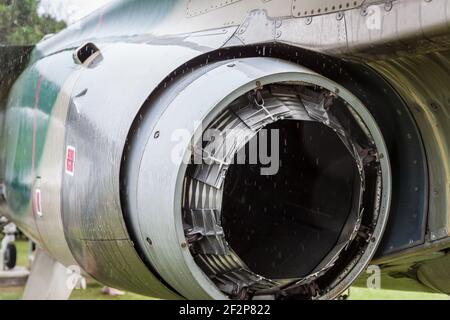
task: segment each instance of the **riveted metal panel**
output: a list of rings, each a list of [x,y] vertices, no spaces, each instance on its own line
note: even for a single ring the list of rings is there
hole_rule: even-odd
[[[364,3],[364,0],[318,0],[293,0],[292,5],[292,13],[294,17],[300,17],[318,15],[335,12],[343,10],[347,10],[359,7]]]
[[[243,1],[241,0],[210,0],[206,1],[202,0],[188,0],[187,3],[187,17],[191,17],[207,13],[216,9],[237,3],[238,2]]]

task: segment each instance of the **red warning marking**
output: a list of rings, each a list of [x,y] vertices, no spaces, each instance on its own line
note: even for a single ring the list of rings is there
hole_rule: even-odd
[[[67,146],[66,157],[65,165],[65,169],[66,173],[72,176],[74,175],[75,167],[75,161],[76,151],[75,147],[69,146]]]
[[[42,215],[41,197],[41,193],[40,189],[36,189],[35,194],[36,212],[38,216],[42,217],[43,213]]]

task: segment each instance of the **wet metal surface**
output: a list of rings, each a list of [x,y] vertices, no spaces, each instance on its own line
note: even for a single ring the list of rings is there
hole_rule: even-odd
[[[248,56],[272,56],[306,66],[345,87],[363,102],[373,116],[387,143],[393,170],[393,204],[387,230],[378,252],[378,259],[387,256],[397,259],[415,252],[447,249],[450,232],[450,96],[450,52],[450,0],[423,1],[419,0],[357,1],[344,8],[339,7],[340,1],[258,0],[235,1],[177,0],[164,1],[134,0],[115,2],[65,30],[39,43],[28,60],[31,48],[0,48],[0,62],[16,57],[0,74],[0,114],[2,125],[0,176],[5,187],[5,199],[0,208],[46,251],[68,265],[75,262],[101,282],[129,290],[165,298],[178,298],[176,291],[186,297],[203,298],[223,298],[222,293],[204,275],[190,255],[181,220],[181,179],[180,175],[160,176],[167,169],[168,161],[156,161],[160,169],[152,176],[129,175],[136,184],[128,185],[121,178],[121,168],[127,168],[128,137],[141,134],[136,120],[149,105],[158,117],[166,107],[182,98],[173,96],[158,102],[146,99],[157,89],[160,95],[180,73],[195,73],[200,78],[214,68],[209,62]],[[189,97],[197,101],[206,86],[219,102],[226,87],[252,80],[258,72],[266,72],[269,66],[261,63],[256,70],[236,76],[232,68],[224,67],[228,75],[217,82],[207,81]],[[138,143],[140,155],[168,141],[166,127],[171,128],[179,113],[173,112],[170,117],[164,114],[164,125],[153,130],[154,118],[141,128],[152,134],[148,147]],[[86,61],[75,61],[72,54],[90,42],[99,48],[99,53]],[[381,17],[379,28],[368,28],[367,9],[372,3]],[[166,196],[128,199],[123,190],[132,193],[167,190]],[[198,173],[199,179],[213,187],[224,182]],[[297,111],[300,117],[325,116],[321,110]],[[166,218],[173,219],[170,228],[150,232],[157,222],[166,227]],[[186,83],[175,82],[178,87],[167,90],[166,95],[178,94]],[[425,266],[421,277],[431,286],[436,286],[428,277]],[[186,121],[201,116],[187,112]],[[210,242],[208,250],[224,250]],[[349,279],[358,276],[356,268],[347,275]],[[362,264],[368,263],[369,255],[361,258]],[[374,251],[379,239],[367,249]],[[167,252],[155,251],[162,244]],[[221,229],[215,229],[216,236],[220,237]],[[380,210],[387,210],[388,202]]]

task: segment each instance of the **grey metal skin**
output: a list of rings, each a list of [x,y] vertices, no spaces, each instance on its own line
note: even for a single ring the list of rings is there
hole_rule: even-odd
[[[50,117],[54,124],[48,135],[49,143],[43,154],[40,181],[45,197],[45,213],[41,219],[33,219],[33,211],[29,205],[24,212],[14,212],[6,201],[0,209],[49,254],[66,265],[77,264],[102,283],[155,297],[168,298],[225,298],[193,263],[188,250],[182,246],[184,236],[179,216],[182,168],[168,168],[172,163],[153,158],[152,150],[158,150],[169,137],[165,132],[178,121],[187,120],[189,113],[168,119],[163,112],[164,126],[152,127],[157,118],[151,118],[142,129],[133,125],[150,102],[155,117],[180,97],[169,95],[181,92],[172,83],[180,74],[194,72],[191,76],[202,78],[201,72],[222,70],[222,77],[217,83],[209,81],[196,92],[190,92],[181,103],[190,104],[187,100],[206,99],[205,86],[219,92],[216,100],[208,103],[199,118],[211,116],[223,106],[217,103],[241,90],[251,88],[255,79],[267,77],[282,81],[273,65],[281,65],[322,86],[338,87],[353,107],[357,105],[382,150],[384,145],[382,126],[367,113],[366,109],[394,108],[404,104],[406,112],[412,113],[411,124],[419,133],[407,132],[424,149],[429,168],[421,185],[407,187],[416,197],[424,199],[417,211],[390,211],[390,221],[396,225],[384,236],[391,250],[381,252],[376,261],[389,271],[392,263],[408,267],[422,265],[421,278],[426,278],[430,271],[425,267],[429,252],[441,254],[450,247],[450,226],[449,109],[450,0],[357,1],[341,8],[339,1],[257,0],[223,2],[196,0],[164,1],[134,1],[117,1],[62,32],[38,44],[31,57],[28,68],[12,89],[8,103],[2,100],[2,119],[17,106],[17,93],[28,75],[36,70],[59,89],[57,102]],[[260,56],[287,59],[295,64],[276,63],[269,59],[246,71],[233,71],[219,64],[205,67],[209,62],[242,57]],[[120,177],[125,163],[138,163],[137,159],[126,159],[127,149],[134,146],[127,138],[135,131],[142,132],[149,145],[142,144],[132,155],[141,153],[145,160],[126,182]],[[382,105],[374,98],[367,99],[366,82],[381,75],[386,83],[378,90],[396,96],[396,103]],[[380,240],[377,236],[352,273],[324,298],[332,298],[347,287],[369,261]],[[77,49],[91,41],[101,50],[82,65],[71,58]],[[64,154],[67,146],[76,146],[76,173],[72,176],[64,174]],[[368,30],[366,10],[368,4],[376,4],[381,16],[380,29]],[[381,219],[386,219],[390,200],[388,152],[383,162],[386,185]],[[348,74],[346,85],[338,84],[318,74],[326,74],[325,61],[330,68],[337,66],[339,74]],[[11,140],[10,133],[18,131],[19,123],[10,121],[3,127],[3,141]],[[447,278],[432,285],[436,291],[448,292],[450,287]],[[356,82],[346,60],[351,60],[363,81]],[[149,175],[158,161],[162,167],[156,178]],[[6,151],[2,150],[2,170],[7,172],[15,168],[5,166]],[[170,97],[164,102],[152,99],[160,95]],[[421,157],[407,160],[421,164]],[[385,224],[380,220],[378,236]],[[240,75],[240,83],[230,75]],[[313,73],[297,65],[306,65]],[[157,155],[168,156],[162,149]]]
[[[165,298],[176,298],[174,294],[166,289],[145,266],[137,254],[124,221],[120,199],[120,171],[123,149],[135,116],[147,98],[150,88],[154,88],[162,82],[169,72],[177,67],[181,61],[192,58],[198,52],[189,48],[164,46],[153,46],[137,44],[121,44],[105,49],[102,53],[102,61],[94,68],[82,75],[73,91],[77,96],[81,91],[86,93],[72,100],[72,106],[69,111],[66,144],[77,147],[77,167],[82,169],[73,176],[65,176],[62,194],[64,232],[72,253],[79,264],[88,272],[104,283],[123,288],[130,288],[139,293]],[[164,63],[148,64],[148,56],[164,58]],[[140,76],[134,72],[124,75],[123,70],[139,70]],[[125,89],[117,90],[117,85]],[[123,60],[124,55],[129,59]],[[88,195],[90,201],[85,200]]]

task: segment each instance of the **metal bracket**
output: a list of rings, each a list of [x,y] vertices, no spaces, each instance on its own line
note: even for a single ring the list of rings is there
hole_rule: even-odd
[[[243,24],[239,28],[237,31],[236,36],[238,38],[244,43],[251,43],[266,42],[270,40],[274,40],[280,38],[282,35],[281,29],[282,25],[282,20],[279,18],[272,18],[268,16],[266,10],[257,9],[250,12]]]
[[[30,275],[26,285],[23,297],[24,300],[67,300],[75,286],[71,285],[76,282],[70,280],[73,276],[80,277],[82,276],[75,274],[51,257],[45,252],[40,249],[37,249],[36,256],[33,262]]]

